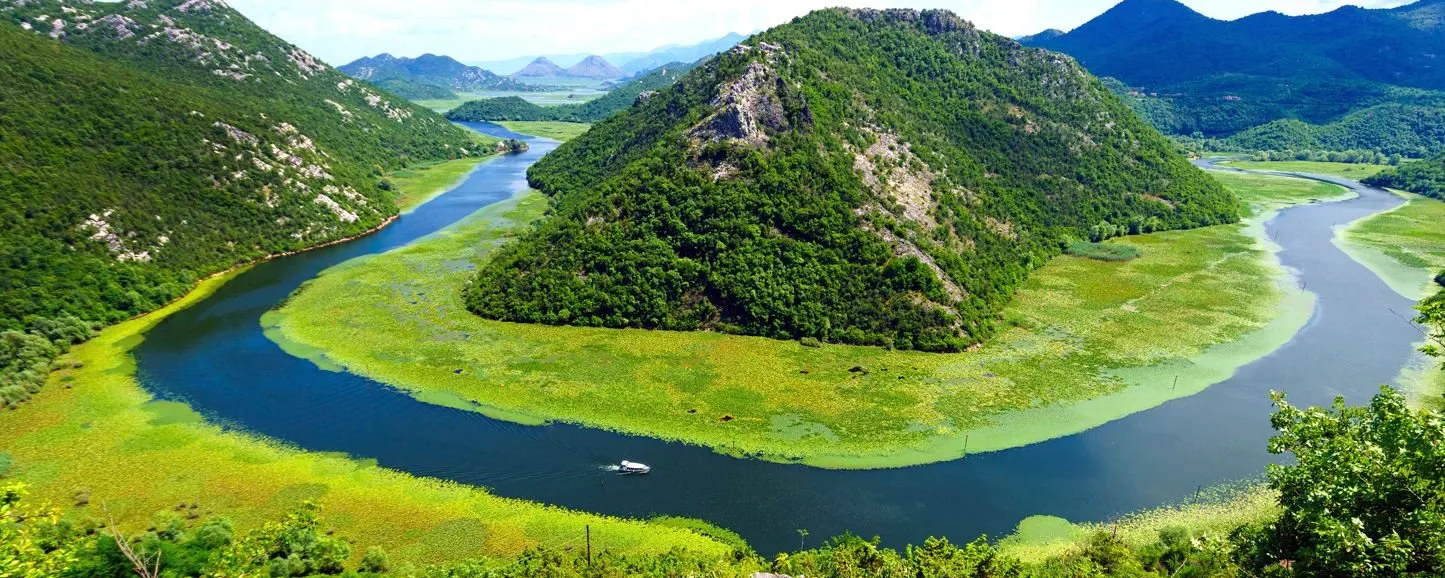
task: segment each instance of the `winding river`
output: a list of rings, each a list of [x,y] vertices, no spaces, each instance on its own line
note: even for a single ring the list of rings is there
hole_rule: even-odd
[[[961,541],[1006,534],[1024,517],[1043,513],[1075,520],[1099,520],[1189,497],[1201,486],[1258,476],[1273,457],[1266,452],[1270,389],[1287,390],[1295,404],[1326,404],[1337,394],[1360,403],[1407,365],[1419,333],[1390,311],[1408,311],[1413,304],[1331,244],[1332,228],[1392,207],[1402,202],[1386,192],[1335,179],[1360,193],[1356,200],[1288,209],[1267,225],[1268,234],[1282,247],[1281,259],[1318,298],[1313,318],[1287,345],[1205,391],[1070,437],[945,463],[879,471],[835,471],[731,458],[701,448],[565,425],[523,426],[418,401],[392,388],[351,374],[329,372],[285,353],[263,335],[258,318],[322,270],[352,258],[396,248],[442,228],[525,187],[525,169],[557,144],[530,138],[531,151],[482,163],[463,183],[377,233],[357,240],[260,264],[231,280],[212,296],[161,321],[135,351],[141,383],[159,398],[186,401],[212,421],[317,451],[344,452],[398,470],[488,487],[496,494],[631,518],[663,514],[702,518],[737,531],[764,555],[799,546],[798,528],[816,537],[852,533],[881,536],[894,547],[939,534]],[[641,460],[657,468],[651,476],[622,478],[599,468],[620,458]],[[473,125],[493,135],[524,138],[494,125]]]

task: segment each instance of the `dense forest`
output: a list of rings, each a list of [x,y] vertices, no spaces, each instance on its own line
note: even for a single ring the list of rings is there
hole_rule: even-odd
[[[540,106],[514,96],[476,100],[467,102],[446,114],[447,118],[456,121],[553,121],[595,123],[631,106],[643,95],[668,87],[699,64],[671,63],[616,88],[605,95],[585,103],[553,106]]]
[[[532,167],[528,180],[553,198],[553,215],[500,251],[466,288],[468,307],[485,317],[535,323],[718,331],[941,351],[960,350],[988,337],[1013,290],[1031,272],[1076,239],[1226,223],[1236,219],[1235,199],[1176,152],[1172,145],[1072,61],[981,31],[946,11],[826,10],[765,32],[563,146]]]
[[[1438,2],[1428,0],[1390,9],[1368,10],[1349,5],[1325,14],[1292,16],[1269,11],[1232,21],[1213,20],[1174,0],[1127,0],[1069,33],[1036,35],[1025,42],[1072,55],[1094,74],[1118,78],[1134,92],[1133,101],[1159,129],[1173,134],[1221,137],[1286,118],[1318,125],[1330,124],[1354,112],[1389,103],[1445,108],[1445,75],[1434,60],[1445,40]]]
[[[1422,158],[1445,151],[1445,108],[1423,107],[1395,104],[1373,107],[1352,113],[1328,125],[1313,125],[1294,119],[1274,121],[1229,137],[1225,142],[1236,149],[1253,150],[1371,150],[1386,155],[1398,155],[1414,158]]]
[[[359,554],[345,537],[329,533],[320,507],[308,501],[287,517],[241,533],[224,515],[202,516],[195,502],[157,513],[146,531],[129,535],[112,528],[98,507],[79,500],[68,513],[26,499],[24,485],[3,481],[6,465],[0,465],[0,557],[0,566],[10,577],[119,578],[135,576],[137,559],[152,573],[141,576],[200,577],[397,576],[435,578],[758,576],[757,571],[785,576],[905,578],[928,577],[1003,578],[1213,578],[1300,577],[1422,578],[1439,575],[1445,555],[1445,533],[1439,528],[1445,496],[1439,472],[1445,461],[1445,432],[1438,412],[1411,410],[1400,392],[1386,388],[1366,407],[1351,407],[1338,400],[1333,408],[1295,408],[1276,395],[1269,452],[1294,458],[1268,467],[1267,484],[1278,496],[1279,514],[1274,518],[1214,533],[1181,526],[1164,527],[1153,542],[1133,543],[1112,532],[1098,531],[1039,560],[1023,561],[985,538],[957,545],[936,537],[901,551],[879,547],[879,542],[848,535],[824,541],[821,546],[766,558],[753,552],[735,533],[694,522],[696,529],[734,547],[733,556],[718,559],[679,550],[656,556],[533,547],[511,560],[482,560],[430,567],[396,564],[384,549],[374,545]]]
[[[436,85],[420,83],[398,78],[394,78],[373,82],[377,87],[407,100],[445,100],[458,98],[456,94],[449,89]]]
[[[472,155],[470,134],[432,113],[343,76],[220,5],[174,1],[74,5],[50,0],[0,5],[0,177],[0,331],[16,331],[64,345],[48,328],[58,323],[85,326],[108,323],[149,311],[183,294],[201,277],[268,254],[300,249],[366,231],[397,213],[390,193],[379,186],[381,172],[412,162]],[[31,352],[0,363],[31,368],[5,377],[4,388],[30,379],[39,342],[32,339],[16,349]]]
[[[1372,186],[1397,189],[1412,192],[1445,201],[1445,153],[1427,160],[1406,164],[1367,178],[1363,182]]]

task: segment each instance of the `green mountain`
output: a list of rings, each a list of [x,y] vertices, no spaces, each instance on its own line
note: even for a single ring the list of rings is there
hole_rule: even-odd
[[[1172,116],[1151,116],[1163,130],[1180,134],[1226,135],[1281,119],[1295,119],[1322,125],[1361,109],[1390,102],[1445,107],[1445,68],[1438,65],[1437,56],[1445,42],[1441,0],[1425,0],[1397,8],[1372,10],[1349,6],[1324,14],[1292,17],[1269,11],[1233,21],[1211,20],[1175,0],[1125,0],[1095,19],[1066,34],[1044,34],[1028,38],[1029,44],[1071,54],[1094,74],[1118,78],[1138,92],[1137,99],[1163,99]]]
[[[747,37],[737,33],[730,33],[722,37],[686,46],[667,46],[656,49],[646,54],[625,61],[620,67],[626,73],[636,75],[680,62],[694,62],[708,58],[718,53],[730,49]]]
[[[992,335],[1001,309],[1028,273],[1092,230],[1136,231],[1209,225],[1236,220],[1236,201],[1071,59],[982,31],[946,11],[820,10],[754,37],[559,148],[529,170],[529,182],[553,198],[552,215],[501,251],[465,288],[467,305],[483,317],[531,323],[721,331],[781,338],[814,337],[831,341],[944,351],[963,349]]]
[[[372,57],[365,57],[339,67],[340,71],[356,78],[375,83],[393,80],[399,80],[421,85],[431,85],[462,92],[474,92],[492,90],[517,91],[530,91],[539,89],[506,76],[501,76],[482,68],[466,65],[448,56],[427,54],[414,58],[397,57],[385,53]]]
[[[1389,104],[1372,107],[1351,113],[1337,121],[1326,125],[1314,125],[1292,119],[1279,120],[1241,132],[1228,138],[1225,142],[1234,147],[1249,150],[1329,150],[1333,151],[1362,150],[1420,158],[1445,151],[1445,108],[1412,106],[1400,104]]]
[[[457,121],[559,121],[593,123],[632,106],[642,96],[670,86],[699,64],[671,63],[618,87],[601,97],[585,103],[553,106],[540,106],[518,97],[500,97],[467,102],[447,113],[447,118]]]
[[[405,99],[414,101],[421,100],[442,100],[457,99],[457,94],[448,89],[437,85],[419,83],[399,78],[392,78],[372,83],[382,89]]]
[[[1364,180],[1366,184],[1378,187],[1399,189],[1445,201],[1445,153],[1427,160],[1405,164],[1397,168],[1382,172]]]
[[[0,172],[0,329],[35,327],[44,319],[71,316],[94,322],[111,322],[154,309],[186,292],[196,280],[219,270],[273,253],[296,250],[364,232],[397,213],[390,192],[381,188],[379,174],[410,162],[472,155],[470,134],[434,114],[347,77],[260,28],[220,2],[182,0],[95,4],[42,0],[0,6]]]

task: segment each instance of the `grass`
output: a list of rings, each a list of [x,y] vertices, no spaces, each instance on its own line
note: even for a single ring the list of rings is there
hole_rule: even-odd
[[[1358,180],[1366,178],[1393,167],[1385,165],[1339,163],[1306,161],[1232,161],[1220,164],[1224,166],[1246,169],[1286,172],[1296,172],[1320,174],[1348,178]]]
[[[551,121],[500,121],[496,123],[514,132],[547,138],[564,142],[581,135],[591,128],[591,124]]]
[[[1246,216],[1294,205],[1323,202],[1332,202],[1353,198],[1357,195],[1346,188],[1327,183],[1302,179],[1218,171],[1213,171],[1212,175],[1228,188],[1237,192],[1247,191],[1243,212]]]
[[[302,451],[205,423],[182,403],[156,402],[137,384],[131,350],[158,320],[209,295],[229,277],[208,279],[183,300],[151,314],[107,328],[96,338],[72,349],[45,389],[18,410],[0,412],[0,442],[12,477],[28,484],[38,499],[68,506],[79,491],[88,490],[91,505],[71,508],[69,516],[100,517],[103,503],[128,531],[146,528],[154,512],[171,509],[180,503],[199,503],[200,514],[225,513],[243,530],[280,518],[309,498],[323,504],[330,529],[354,541],[357,556],[373,545],[383,546],[397,563],[432,564],[486,556],[512,556],[531,546],[582,547],[585,526],[590,524],[595,548],[657,554],[679,546],[707,555],[724,555],[730,548],[677,523],[653,524],[574,512],[529,502],[496,497],[479,488],[411,476],[346,457]]]
[[[474,268],[514,231],[544,214],[546,200],[529,192],[408,247],[342,264],[323,273],[262,321],[274,338],[307,345],[315,362],[335,365],[407,390],[426,402],[439,393],[452,404],[467,399],[477,411],[515,421],[555,420],[707,446],[721,452],[833,468],[901,467],[1024,445],[1075,433],[1207,388],[1285,343],[1310,316],[1312,298],[1296,290],[1260,237],[1264,215],[1249,223],[1128,238],[1142,253],[1136,260],[1115,263],[1063,255],[1033,274],[1005,314],[1010,327],[979,352],[945,355],[826,344],[819,347],[771,339],[715,334],[526,325],[486,321],[465,311],[458,292]],[[1313,198],[1314,182],[1274,178],[1303,188],[1293,196]],[[1271,199],[1282,192],[1257,193]]]
[[[1244,484],[1207,489],[1200,497],[1177,505],[1170,505],[1128,514],[1116,520],[1104,522],[1072,523],[1065,519],[1051,516],[1034,516],[1021,521],[1015,532],[998,544],[1002,552],[1028,562],[1040,562],[1062,555],[1092,534],[1099,531],[1111,532],[1136,548],[1158,541],[1160,531],[1172,527],[1186,527],[1195,535],[1206,534],[1221,536],[1242,525],[1275,518],[1280,512],[1275,493],[1262,484]]]
[[[1411,299],[1420,300],[1434,292],[1433,276],[1445,267],[1445,219],[1445,202],[1407,193],[1398,193],[1407,199],[1406,203],[1394,209],[1350,224],[1336,231],[1335,244],[1358,261],[1370,268],[1398,293]]]
[[[468,175],[476,166],[491,157],[484,158],[468,158],[414,165],[388,174],[387,178],[398,191],[396,202],[402,213],[407,213],[436,196],[452,188]]]

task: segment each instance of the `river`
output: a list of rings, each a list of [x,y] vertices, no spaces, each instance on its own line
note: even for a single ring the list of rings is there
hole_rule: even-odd
[[[1189,497],[1198,487],[1258,476],[1274,457],[1266,453],[1270,389],[1286,390],[1295,404],[1326,404],[1337,394],[1362,403],[1406,366],[1419,333],[1389,310],[1408,311],[1413,304],[1331,244],[1334,227],[1395,206],[1402,201],[1385,192],[1349,183],[1361,196],[1349,201],[1284,210],[1266,229],[1282,248],[1281,259],[1318,298],[1313,318],[1287,345],[1207,390],[1073,436],[945,463],[877,471],[834,471],[732,458],[702,448],[566,425],[523,426],[417,401],[393,388],[351,374],[328,372],[283,352],[263,335],[258,318],[324,269],[346,260],[399,247],[448,225],[525,187],[525,169],[557,144],[529,137],[531,151],[484,162],[460,185],[376,233],[354,241],[262,263],[235,277],[210,297],[161,321],[136,350],[140,383],[159,398],[186,401],[213,422],[314,450],[376,459],[381,466],[490,488],[496,494],[619,516],[640,517],[663,514],[701,518],[737,531],[764,555],[799,546],[799,528],[818,538],[848,533],[883,536],[885,545],[900,546],[935,534],[966,542],[983,533],[1002,537],[1027,515],[1050,514],[1078,521],[1100,520]],[[600,468],[623,458],[647,462],[656,468],[650,476],[623,478]],[[497,136],[525,138],[494,125],[473,126]]]

